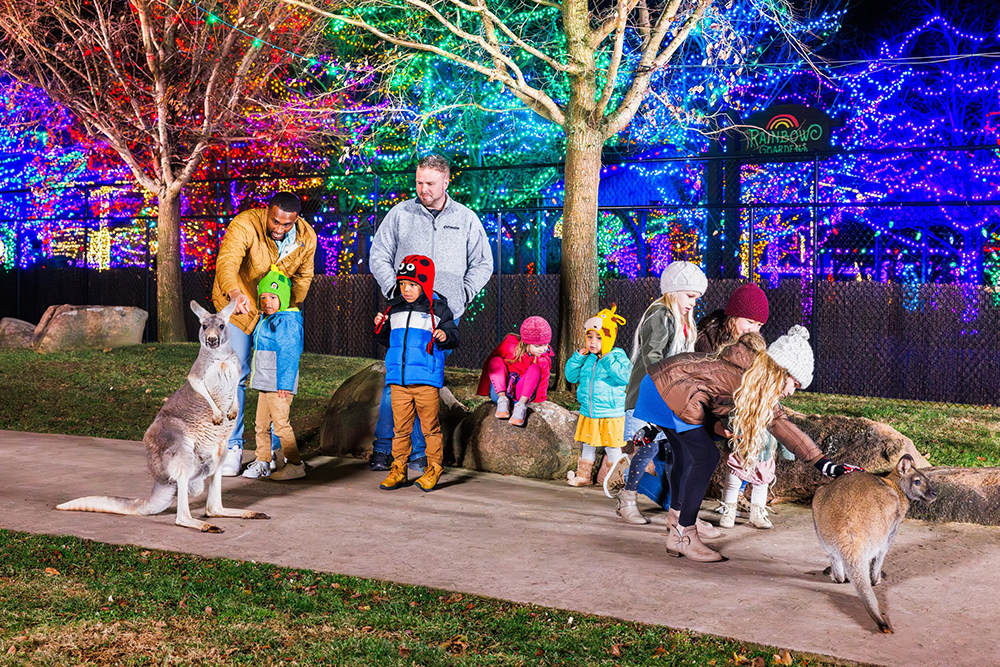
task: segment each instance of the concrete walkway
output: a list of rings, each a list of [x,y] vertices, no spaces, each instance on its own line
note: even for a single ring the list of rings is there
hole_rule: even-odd
[[[0,431],[0,526],[9,529],[80,537],[211,556],[243,559],[440,588],[692,630],[857,661],[890,665],[999,665],[1000,531],[979,526],[906,522],[886,563],[887,580],[878,594],[896,629],[896,635],[880,635],[850,585],[837,586],[821,574],[827,560],[817,541],[808,508],[782,506],[771,532],[739,525],[717,543],[729,562],[705,565],[665,557],[662,512],[645,528],[628,526],[615,520],[612,503],[597,489],[575,489],[562,484],[448,469],[439,490],[425,495],[414,487],[391,492],[377,489],[382,473],[370,473],[363,461],[322,458],[306,480],[287,483],[226,479],[223,496],[226,506],[266,511],[271,521],[214,520],[227,531],[219,536],[176,527],[172,511],[151,518],[54,511],[55,504],[83,495],[102,494],[140,497],[150,489],[142,443],[101,439]],[[203,496],[193,506],[200,515]]]

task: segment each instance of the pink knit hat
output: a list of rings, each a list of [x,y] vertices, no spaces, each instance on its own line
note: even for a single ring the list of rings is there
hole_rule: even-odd
[[[769,307],[767,297],[761,288],[753,282],[741,286],[732,293],[728,301],[725,311],[725,315],[731,317],[741,317],[763,323],[767,321],[769,314]]]
[[[520,329],[520,337],[522,342],[528,345],[547,345],[550,343],[552,336],[550,325],[541,316],[530,316],[522,322]]]

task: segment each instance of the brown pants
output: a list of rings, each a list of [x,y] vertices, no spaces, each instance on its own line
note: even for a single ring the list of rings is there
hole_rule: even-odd
[[[271,441],[270,432],[273,424],[274,434],[279,438],[285,460],[289,463],[297,465],[302,462],[294,434],[289,422],[289,414],[293,396],[291,395],[286,399],[281,398],[277,392],[269,392],[259,391],[256,418],[256,459],[267,462],[271,462]]]
[[[392,455],[394,460],[407,460],[412,450],[411,438],[415,417],[419,416],[423,433],[426,443],[426,453],[428,464],[441,465],[443,460],[443,440],[439,420],[439,391],[436,387],[425,385],[413,385],[409,386],[391,385],[391,401],[394,424],[394,437],[392,443]]]

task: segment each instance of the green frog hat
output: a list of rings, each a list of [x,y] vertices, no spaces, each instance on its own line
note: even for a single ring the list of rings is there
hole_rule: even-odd
[[[290,307],[291,283],[289,277],[282,273],[276,266],[272,264],[270,271],[263,276],[258,285],[258,295],[268,293],[274,294],[278,296],[280,304],[279,310],[286,310]]]

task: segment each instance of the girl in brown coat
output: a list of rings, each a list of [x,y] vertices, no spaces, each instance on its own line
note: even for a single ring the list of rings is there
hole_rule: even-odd
[[[733,437],[739,442],[757,442],[759,434],[766,429],[798,458],[809,461],[823,474],[834,477],[857,468],[836,464],[825,457],[809,437],[788,420],[778,401],[794,392],[799,381],[769,355],[760,334],[750,333],[715,354],[693,353],[678,355],[650,367],[640,387],[635,416],[665,430],[674,454],[674,467],[680,466],[680,483],[671,489],[671,502],[667,522],[670,530],[667,547],[668,555],[685,556],[699,562],[720,561],[722,556],[702,543],[695,527],[698,511],[711,477],[721,457],[712,436]]]

